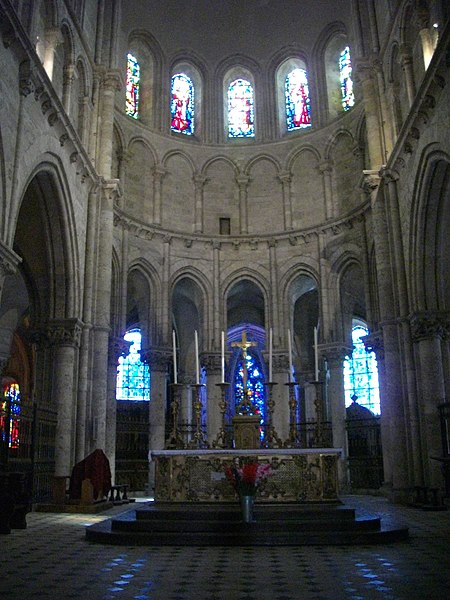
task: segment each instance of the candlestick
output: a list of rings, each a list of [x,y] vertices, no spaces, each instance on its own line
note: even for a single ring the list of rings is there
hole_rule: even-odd
[[[289,378],[293,377],[292,376],[293,371],[292,354],[291,332],[288,328],[288,345],[289,365]]]
[[[173,355],[174,375],[174,383],[176,384],[178,383],[177,378],[177,364],[176,345],[176,338],[175,331],[174,329],[172,334],[173,348]]]
[[[221,382],[224,383],[225,381],[225,348],[224,331],[222,331],[221,334]]]
[[[317,328],[315,325],[314,330],[314,348],[315,368],[315,381],[319,381],[319,375],[318,354],[318,335]]]
[[[273,333],[272,328],[270,328],[269,333],[269,382],[272,382],[272,373],[273,353]]]
[[[196,329],[195,331],[195,350],[196,370],[196,383],[198,386],[199,382],[199,359],[198,340],[198,333]]]

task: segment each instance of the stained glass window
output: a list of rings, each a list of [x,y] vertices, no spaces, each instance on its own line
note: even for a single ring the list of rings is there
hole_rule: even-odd
[[[296,68],[289,73],[286,78],[285,84],[286,117],[287,129],[290,131],[302,128],[306,128],[311,126],[310,106],[309,90],[308,85],[307,74],[305,70],[300,68]]]
[[[354,106],[355,101],[353,89],[352,72],[352,67],[349,48],[348,46],[339,54],[339,67],[342,103],[343,109],[346,110]]]
[[[171,92],[171,130],[176,132],[183,133],[191,136],[194,132],[194,86],[191,79],[184,74],[177,74],[172,77]]]
[[[5,442],[9,436],[9,448],[14,449],[18,449],[20,441],[19,431],[20,415],[21,409],[19,384],[15,382],[9,383],[3,387],[2,397],[0,401],[0,433],[2,441]]]
[[[249,353],[246,354],[247,376],[247,393],[255,407],[254,413],[246,413],[260,415],[260,421],[262,427],[264,425],[265,417],[265,396],[264,379],[261,365],[255,356]],[[235,392],[235,406],[239,407],[244,398],[243,375],[243,361],[241,357],[236,366],[234,386]],[[263,429],[261,429],[261,439],[263,436]]]
[[[124,337],[125,341],[132,342],[129,353],[126,357],[120,357],[117,375],[116,400],[150,401],[150,373],[149,366],[141,360],[140,352],[141,348],[141,335],[140,330],[134,329],[126,333]]]
[[[361,325],[355,325],[352,330],[353,353],[351,358],[348,356],[344,362],[344,375],[345,401],[346,407],[351,406],[354,396],[357,396],[356,402],[368,409],[375,415],[380,415],[380,404],[377,362],[374,352],[367,352],[363,343],[361,337],[368,335],[368,329]]]
[[[229,85],[228,92],[228,137],[232,138],[247,137],[254,137],[255,133],[254,126],[254,105],[253,88],[250,82],[243,79],[236,79]]]
[[[138,61],[132,54],[128,53],[127,56],[126,89],[126,114],[136,119],[139,117],[139,99],[140,77],[140,67]]]

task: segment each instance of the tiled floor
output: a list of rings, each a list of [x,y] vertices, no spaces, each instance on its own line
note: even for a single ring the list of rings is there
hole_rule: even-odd
[[[450,512],[426,512],[416,509],[391,505],[381,498],[351,496],[344,499],[347,503],[408,525],[410,529],[410,541],[390,545],[349,547],[278,547],[240,548],[216,547],[211,548],[107,546],[86,542],[84,538],[85,526],[130,507],[117,507],[99,516],[32,513],[28,515],[28,529],[14,531],[9,535],[0,535],[0,599],[21,600],[61,600],[65,599],[98,600],[361,600],[369,599],[401,600],[447,600],[450,596],[449,532]]]

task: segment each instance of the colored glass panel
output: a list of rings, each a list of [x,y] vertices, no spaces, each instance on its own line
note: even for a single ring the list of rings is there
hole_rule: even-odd
[[[191,79],[184,74],[177,74],[172,77],[171,94],[171,130],[191,136],[194,132],[194,86]]]
[[[344,362],[344,375],[345,401],[346,407],[350,406],[353,400],[352,397],[356,394],[358,403],[368,409],[375,415],[380,415],[380,405],[377,361],[373,352],[367,352],[363,343],[361,337],[368,335],[368,330],[364,327],[359,325],[352,328],[353,353],[351,358],[347,358]]]
[[[139,100],[140,78],[140,67],[138,61],[130,52],[127,56],[126,90],[126,114],[136,119],[139,117]]]
[[[342,102],[343,109],[347,110],[353,106],[355,102],[352,77],[352,67],[349,48],[348,46],[340,53],[339,60],[339,67]]]
[[[21,404],[19,384],[15,383],[8,383],[3,389],[2,399],[0,403],[0,435],[3,442],[6,442],[7,438],[9,438],[8,444],[10,449],[16,449],[19,447],[20,439],[20,420]]]
[[[287,75],[285,83],[286,117],[287,129],[290,131],[302,128],[306,128],[311,126],[310,106],[309,90],[308,85],[307,74],[304,69],[296,68]]]
[[[124,337],[125,341],[132,342],[127,357],[119,357],[119,364],[117,372],[116,400],[150,401],[150,373],[149,366],[141,360],[140,352],[141,348],[141,334],[139,330],[132,330],[126,333]]]
[[[241,79],[237,79],[230,84],[228,90],[228,137],[232,138],[247,137],[254,137],[254,105],[253,88],[249,81]]]
[[[246,353],[247,377],[247,393],[255,407],[255,411],[247,414],[260,415],[260,421],[262,427],[265,421],[265,396],[264,379],[261,366],[256,358],[252,354]],[[236,366],[234,386],[235,392],[235,406],[238,407],[244,398],[243,375],[243,361],[241,357]],[[263,431],[261,428],[261,439],[263,436]]]

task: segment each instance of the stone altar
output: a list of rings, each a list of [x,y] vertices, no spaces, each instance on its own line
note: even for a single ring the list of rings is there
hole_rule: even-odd
[[[251,460],[271,465],[273,473],[257,490],[256,499],[263,502],[333,502],[339,501],[337,467],[341,449],[329,448],[316,448],[312,449],[277,449],[167,450],[152,451],[149,459],[155,462],[155,501],[164,502],[236,502],[236,496],[232,487],[225,477],[224,468],[231,465],[236,458],[243,460]]]

